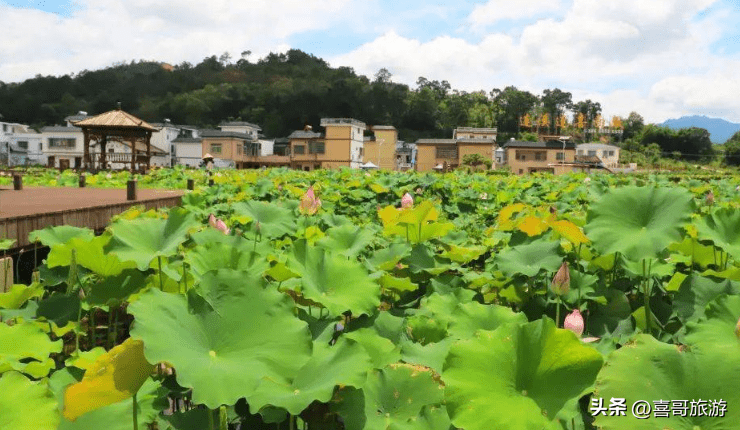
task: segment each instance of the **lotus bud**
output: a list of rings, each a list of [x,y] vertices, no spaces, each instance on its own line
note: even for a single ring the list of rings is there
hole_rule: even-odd
[[[735,332],[736,336],[740,339],[740,319],[738,319],[738,321],[736,325]]]
[[[311,215],[315,214],[318,210],[321,205],[321,199],[316,198],[312,185],[306,192],[302,198],[299,206],[299,210],[302,214]]]
[[[583,182],[586,183],[587,183],[591,182],[591,178],[590,177],[586,177]]]
[[[230,230],[226,225],[223,220],[217,218],[212,214],[210,214],[209,219],[209,225],[214,228],[222,232],[226,235],[230,234]]]
[[[549,211],[552,215],[555,215],[557,213],[557,209],[553,206],[550,206]]]
[[[255,226],[255,230],[256,234],[260,235],[261,233],[261,225],[259,221],[256,221]]]
[[[416,194],[421,194],[422,192],[422,188],[419,187],[415,190]]]
[[[705,201],[707,205],[713,205],[715,200],[715,197],[712,191],[711,190],[706,194]]]
[[[558,270],[553,279],[551,286],[551,291],[558,295],[563,295],[569,293],[570,281],[570,277],[568,264],[564,261]]]
[[[575,333],[579,338],[583,334],[584,328],[584,321],[582,316],[579,310],[575,309],[573,312],[567,315],[564,321],[564,328],[569,330]]]
[[[740,191],[740,185],[736,186],[736,190],[735,188],[736,191]]]
[[[413,198],[409,193],[405,193],[402,198],[401,201],[401,207],[405,209],[413,207]]]
[[[488,194],[484,192],[485,193],[480,194],[479,198],[482,200],[487,200],[488,198]]]

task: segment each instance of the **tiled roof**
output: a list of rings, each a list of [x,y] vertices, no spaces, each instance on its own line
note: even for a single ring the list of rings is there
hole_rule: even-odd
[[[487,138],[459,138],[456,140],[460,143],[475,144],[495,144],[496,140],[495,139]]]
[[[513,141],[509,140],[502,146],[507,147],[537,148],[550,148],[554,149],[563,148],[563,143],[560,141],[534,142],[520,141]],[[565,142],[565,149],[575,149],[575,144],[572,142]]]
[[[375,125],[371,127],[373,131],[374,130],[395,130],[397,129],[393,126],[389,125]]]
[[[300,130],[297,130],[293,132],[287,137],[290,139],[310,139],[319,138],[323,137],[322,133],[317,132]]]
[[[612,145],[605,144],[599,143],[582,143],[584,144],[579,144],[577,145],[577,149],[594,150],[604,149],[609,150],[616,150],[620,149],[619,147]]]
[[[151,131],[157,131],[159,130],[146,122],[130,114],[119,109],[117,109],[105,113],[87,118],[73,123],[75,126],[82,127],[120,128],[136,128]]]
[[[46,126],[41,129],[41,132],[71,132],[75,133],[80,132],[81,134],[81,129],[77,127],[57,126]]]
[[[223,131],[219,130],[208,129],[204,130],[200,130],[200,136],[206,138],[219,137],[228,138],[228,137],[248,140],[252,140],[253,138],[251,135],[244,133]]]
[[[203,140],[200,138],[179,137],[178,137],[171,142],[176,143],[196,143],[200,144]]]
[[[457,141],[454,139],[436,139],[432,138],[430,139],[419,139],[416,141],[416,145],[452,145],[456,144]]]
[[[254,128],[257,130],[261,130],[261,129],[258,125],[247,122],[239,121],[232,121],[230,122],[223,122],[218,126],[223,127],[243,127],[245,126]]]

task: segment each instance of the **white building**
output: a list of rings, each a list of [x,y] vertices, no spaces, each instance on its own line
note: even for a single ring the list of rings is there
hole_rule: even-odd
[[[576,156],[596,156],[601,160],[605,167],[610,168],[617,167],[619,163],[620,153],[620,148],[616,146],[598,143],[586,143],[577,145],[576,150]]]
[[[240,121],[232,121],[230,122],[224,122],[219,125],[220,131],[229,132],[234,132],[247,134],[251,136],[253,140],[257,140],[259,136],[259,132],[262,129],[257,125],[251,123]]]
[[[200,130],[196,127],[184,125],[178,125],[179,133],[177,137],[172,141],[171,145],[172,149],[173,165],[182,165],[192,167],[199,167],[203,157],[202,146],[202,141],[200,135]]]
[[[45,155],[47,159],[47,164],[49,167],[64,168],[82,168],[82,163],[84,151],[84,137],[81,129],[73,126],[48,126],[41,129],[41,137],[42,151]]]
[[[43,154],[41,143],[41,135],[30,127],[22,124],[5,122],[0,122],[0,162],[12,165],[45,164],[46,160]]]

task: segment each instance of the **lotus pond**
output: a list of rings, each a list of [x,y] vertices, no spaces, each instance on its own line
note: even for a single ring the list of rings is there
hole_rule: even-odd
[[[129,211],[113,219],[103,235],[67,225],[31,232],[31,240],[51,249],[28,285],[16,284],[0,297],[0,430],[117,429],[328,429],[367,430],[614,429],[732,430],[740,426],[740,177],[598,176],[496,176],[462,173],[432,174],[337,171],[304,172],[276,169],[259,171],[218,171],[214,187],[201,187],[183,197],[182,207],[156,212]],[[153,187],[182,187],[189,176],[204,182],[203,171],[161,170],[139,180]],[[682,414],[657,415],[658,402],[701,400],[711,407]],[[75,175],[38,171],[36,185],[75,185]],[[99,175],[87,180],[89,186],[122,186],[129,174]],[[656,404],[656,411],[646,419],[637,419],[629,408],[639,400]],[[615,399],[624,399],[626,414],[593,413],[601,398],[606,408]],[[712,413],[711,400],[727,406]]]

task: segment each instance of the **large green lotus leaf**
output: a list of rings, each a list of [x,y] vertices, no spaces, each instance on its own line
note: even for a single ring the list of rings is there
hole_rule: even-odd
[[[269,269],[269,263],[261,254],[252,251],[251,247],[244,243],[242,247],[233,246],[226,243],[210,243],[208,244],[199,246],[188,252],[186,258],[195,274],[201,276],[208,271],[220,269],[230,269],[261,274]]]
[[[705,309],[708,304],[715,299],[724,294],[740,294],[740,287],[737,282],[730,281],[725,279],[721,280],[704,277],[694,273],[686,278],[681,284],[677,293],[673,301],[674,308],[678,316],[683,322],[690,321],[694,321],[704,316]]]
[[[393,243],[388,246],[375,252],[367,261],[378,270],[391,271],[401,259],[408,255],[411,250],[411,246],[405,243]]]
[[[557,253],[560,246],[558,242],[553,242],[542,240],[537,240],[530,243],[522,244],[507,248],[495,256],[495,261],[502,272],[507,275],[511,276],[517,274],[522,274],[526,276],[532,277],[538,274],[543,269],[549,272],[555,272],[562,263],[562,257]]]
[[[245,218],[243,223],[251,222],[252,230],[256,232],[256,224],[259,223],[259,232],[263,237],[270,238],[280,237],[295,232],[296,228],[295,216],[292,210],[273,204],[258,201],[239,202],[232,206],[235,216]]]
[[[624,398],[628,407],[626,416],[606,416],[599,414],[596,418],[595,425],[602,430],[630,429],[639,430],[669,429],[674,430],[735,430],[740,420],[740,409],[730,406],[740,404],[740,393],[735,382],[740,380],[740,346],[736,346],[734,353],[728,353],[727,347],[716,351],[685,348],[663,343],[648,335],[640,334],[633,342],[612,353],[598,376],[593,398],[604,398],[604,406],[608,406],[611,398]],[[643,419],[637,419],[630,412],[630,407],[639,400],[651,402],[658,400],[696,400],[724,400],[727,406],[724,417],[693,416],[688,412],[685,417],[671,414],[667,417]]]
[[[79,311],[81,304],[79,296],[76,292],[68,294],[55,293],[39,302],[36,314],[37,318],[43,318],[56,324],[61,327],[66,325],[70,322],[77,322],[79,315]]]
[[[62,416],[58,430],[89,430],[94,429],[117,430],[132,430],[132,414],[133,406],[132,399],[123,401],[96,409],[83,415],[73,422],[68,420]],[[137,392],[137,413],[140,430],[144,429],[146,425],[157,421],[159,411],[157,407],[158,401],[166,391],[161,385],[152,379],[148,379]],[[58,404],[58,409],[61,414],[64,407],[64,393],[68,386],[80,382],[66,368],[54,373],[49,380],[49,386],[53,393]]]
[[[706,239],[710,240],[717,246],[724,250],[737,260],[740,259],[740,211],[733,208],[721,208],[714,211],[705,217],[699,220],[696,224],[697,233],[700,240]]]
[[[43,296],[45,291],[42,285],[38,283],[34,283],[28,286],[20,284],[13,285],[7,293],[0,293],[0,309],[18,309],[30,299]]]
[[[351,225],[343,225],[345,226],[331,228],[326,231],[326,236],[318,241],[317,245],[321,246],[336,253],[344,256],[348,258],[355,257],[361,253],[374,239],[374,234],[367,229]]]
[[[423,272],[433,275],[437,275],[448,270],[450,267],[449,260],[443,258],[436,255],[430,245],[426,244],[416,244],[412,249],[410,255],[402,260],[402,261],[408,265],[411,272],[417,274]]]
[[[394,363],[399,361],[401,357],[400,350],[400,346],[393,342],[387,338],[380,335],[375,328],[362,328],[342,335],[360,344],[366,350],[372,361],[374,368],[382,368],[389,364]]]
[[[687,323],[687,334],[685,340],[688,344],[699,347],[708,351],[724,348],[729,348],[729,354],[737,354],[740,347],[740,336],[736,333],[738,321],[740,321],[740,296],[736,295],[730,296],[721,296],[716,300],[711,302],[706,308],[706,319],[699,322],[691,322]]]
[[[161,430],[198,430],[209,429],[209,414],[214,414],[214,412],[208,409],[198,408],[200,409],[194,409],[184,412],[178,412],[171,415],[161,417],[164,421],[158,423]]]
[[[54,365],[54,360],[49,357],[51,353],[59,353],[62,349],[62,340],[53,341],[33,322],[29,321],[11,326],[0,322],[0,373],[12,370],[21,371],[37,378],[45,377]]]
[[[680,262],[690,266],[693,264],[704,268],[718,264],[717,257],[717,252],[715,247],[711,245],[702,245],[697,239],[687,236],[679,243],[673,243],[668,248],[669,251],[677,251],[671,255],[671,260],[676,263]]]
[[[444,392],[432,371],[423,367],[404,364],[393,364],[385,368],[371,372],[363,388],[363,395],[350,395],[342,398],[338,413],[345,419],[348,430],[396,430],[448,430],[450,425],[443,403]],[[347,414],[347,412],[358,413],[364,409],[365,422]]]
[[[459,303],[454,311],[452,320],[448,328],[449,334],[455,338],[462,339],[470,337],[478,330],[493,330],[504,324],[511,323],[526,323],[527,319],[524,313],[516,313],[509,307],[494,305],[486,305],[475,302]]]
[[[692,211],[692,194],[683,188],[663,188],[626,186],[612,191],[593,204],[588,213],[588,221],[585,227],[585,232],[592,241],[594,247],[602,254],[609,254],[617,252],[634,261],[654,256],[670,244],[681,240],[682,227],[688,221]]]
[[[158,257],[167,257],[175,254],[179,245],[183,243],[187,238],[188,231],[198,225],[192,214],[180,208],[175,208],[170,211],[167,219],[153,218],[143,218],[131,220],[120,220],[114,223],[110,227],[113,237],[105,248],[106,251],[116,255],[123,261],[134,261],[141,271],[146,271],[152,260]]]
[[[105,253],[104,247],[110,240],[109,236],[105,235],[89,239],[77,237],[71,239],[66,244],[62,244],[52,247],[46,262],[50,268],[70,265],[72,260],[72,252],[75,251],[75,262],[97,274],[104,277],[119,275],[124,269],[136,267],[134,263],[130,261],[122,263],[116,255]]]
[[[87,303],[92,305],[101,306],[105,305],[110,306],[117,306],[128,299],[128,297],[142,289],[146,284],[146,275],[137,269],[126,269],[117,275],[106,278],[93,284],[89,287],[86,299]]]
[[[399,344],[401,348],[401,360],[406,363],[419,365],[427,367],[438,373],[442,372],[443,366],[452,344],[455,340],[453,337],[448,337],[437,342],[426,344],[418,343],[406,338],[402,339]]]
[[[556,328],[552,320],[547,318],[525,324],[506,324],[493,331],[478,331],[473,339],[461,341],[453,345],[446,361],[442,378],[445,384],[445,395],[452,422],[455,426],[471,430],[498,428],[517,429],[562,429],[562,423],[580,419],[578,400],[589,391],[603,363],[602,355],[592,347],[583,345],[573,332]]]
[[[289,268],[297,273],[301,274],[301,293],[304,297],[325,306],[333,316],[338,316],[347,311],[351,311],[353,315],[372,314],[380,304],[380,287],[368,277],[366,270],[358,263],[319,247],[309,247],[305,241],[297,241],[294,247],[294,251],[289,260]]]
[[[211,294],[219,300],[207,307],[198,296],[184,297],[151,289],[128,307],[135,320],[131,336],[144,341],[147,360],[153,363],[170,362],[177,371],[177,378],[180,385],[193,388],[193,402],[206,404],[211,410],[223,404],[233,405],[239,398],[250,396],[263,378],[278,380],[295,374],[310,358],[311,336],[306,324],[293,315],[293,304],[290,298],[276,291],[240,281],[239,272],[219,271],[213,276],[222,276],[239,294]]]
[[[315,343],[312,357],[299,371],[295,376],[282,380],[264,379],[253,395],[247,398],[250,408],[255,413],[267,405],[284,408],[292,415],[298,415],[314,401],[325,403],[331,399],[337,385],[359,387],[363,384],[372,365],[370,358],[363,347],[354,341],[345,340],[341,338],[333,346],[323,343]]]
[[[18,372],[8,372],[0,375],[0,430],[56,430],[60,420],[60,416],[55,399],[46,384],[42,382],[33,382]]]
[[[50,226],[43,229],[34,231],[29,234],[29,242],[39,242],[44,245],[50,247],[61,244],[65,244],[74,238],[81,238],[84,240],[89,240],[95,237],[94,232],[89,229],[64,225],[62,226]]]

